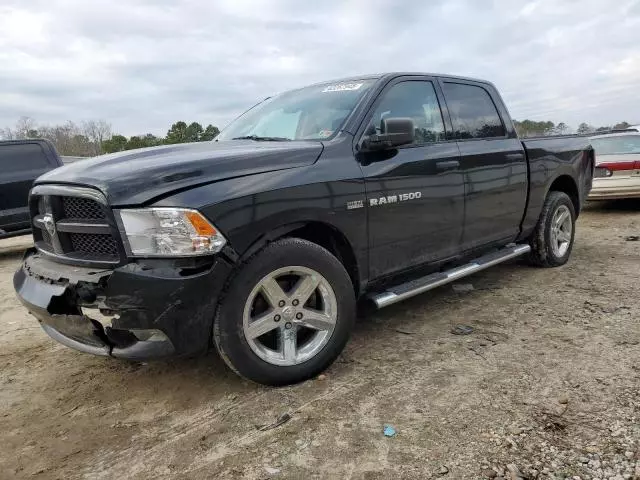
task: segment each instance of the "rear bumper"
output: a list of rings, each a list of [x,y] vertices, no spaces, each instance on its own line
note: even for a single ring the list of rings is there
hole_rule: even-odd
[[[26,254],[21,268],[14,274],[14,287],[19,299],[37,319],[47,334],[64,345],[86,353],[135,360],[142,360],[172,356],[190,355],[206,351],[211,337],[213,317],[219,295],[231,266],[219,257],[196,267],[175,260],[161,260],[127,264],[114,270],[74,267],[53,262],[31,249]]]
[[[640,197],[640,176],[632,176],[621,178],[614,177],[608,178],[597,178],[593,180],[593,186],[588,198],[590,200],[599,200],[633,198]]]

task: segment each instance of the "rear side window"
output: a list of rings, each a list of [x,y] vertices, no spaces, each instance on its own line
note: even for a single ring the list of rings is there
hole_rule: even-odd
[[[640,154],[640,135],[624,135],[615,137],[593,138],[591,142],[594,148],[596,155],[610,155],[633,154]]]
[[[487,91],[482,87],[464,84],[444,82],[444,92],[447,105],[450,113],[454,131],[454,138],[459,139],[501,137],[505,136],[505,129],[495,105]]]
[[[49,163],[41,146],[35,143],[27,143],[25,144],[16,144],[0,145],[0,172],[10,173],[22,171],[41,170],[49,167]]]

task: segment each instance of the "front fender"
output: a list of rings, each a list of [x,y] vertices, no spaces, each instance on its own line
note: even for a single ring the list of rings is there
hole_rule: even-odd
[[[352,157],[349,161],[342,157],[339,162],[328,159],[307,167],[231,179],[181,192],[158,202],[153,206],[176,206],[199,209],[226,237],[230,245],[241,257],[259,240],[283,229],[290,231],[311,222],[318,222],[327,225],[341,233],[350,244],[361,272],[366,272],[368,265],[368,243],[366,223],[365,192],[364,181],[359,167]],[[347,208],[348,203],[351,207],[359,201],[362,208]]]

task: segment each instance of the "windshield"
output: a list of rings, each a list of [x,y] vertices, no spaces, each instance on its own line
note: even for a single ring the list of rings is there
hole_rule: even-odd
[[[340,128],[357,103],[376,80],[369,79],[345,82],[325,83],[283,93],[259,104],[235,120],[217,136],[215,140],[222,141],[248,138],[255,140],[322,140],[332,137]]]
[[[637,154],[640,154],[640,135],[621,135],[621,136],[598,138],[592,138],[591,142],[597,155]]]

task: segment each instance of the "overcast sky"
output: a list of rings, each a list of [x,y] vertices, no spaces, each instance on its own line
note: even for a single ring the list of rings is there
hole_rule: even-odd
[[[128,135],[146,133],[164,134],[171,123],[179,119],[223,126],[238,113],[265,96],[312,82],[366,73],[401,70],[449,73],[480,77],[495,82],[515,119],[563,121],[574,127],[583,120],[598,126],[625,120],[640,124],[640,0],[493,0],[327,0],[312,2],[297,0],[239,0],[217,1],[187,0],[2,0],[0,7],[0,127],[13,125],[20,116],[30,116],[40,123],[61,123],[67,120],[107,119],[115,131]]]

